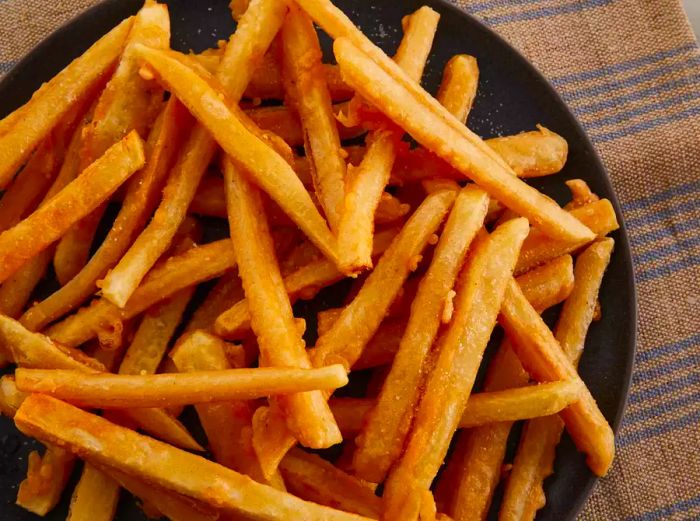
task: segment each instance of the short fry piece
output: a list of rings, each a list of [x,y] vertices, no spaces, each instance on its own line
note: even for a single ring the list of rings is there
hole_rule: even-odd
[[[381,510],[381,500],[367,484],[353,476],[344,472],[319,456],[295,448],[288,452],[280,464],[280,471],[290,492],[306,500],[372,518],[378,520]]]
[[[18,390],[15,383],[14,376],[8,375],[3,375],[0,379],[0,413],[8,417],[12,418],[27,395]]]
[[[306,502],[286,493],[256,482],[220,465],[144,436],[48,396],[32,395],[24,402],[15,416],[15,424],[27,435],[63,444],[77,454],[100,464],[112,467],[129,474],[142,476],[150,482],[203,501],[216,507],[234,510],[247,515],[267,520],[283,520],[301,518],[310,521],[360,521],[366,518]],[[94,438],[99,439],[99,446],[87,441]]]
[[[415,415],[414,423],[403,454],[388,476],[384,495],[385,515],[387,519],[417,519],[420,506],[420,496],[430,485],[441,465],[466,404],[485,348],[494,326],[522,243],[529,229],[527,220],[521,218],[509,221],[497,228],[490,236],[484,235],[478,238],[471,251],[458,283],[454,316],[444,336],[438,341],[435,364],[426,379],[425,390]]]
[[[21,113],[7,133],[0,135],[0,188],[4,188],[21,165],[41,140],[45,138],[72,106],[88,96],[91,91],[103,81],[120,55],[134,19],[129,18],[110,31],[36,93],[26,105],[19,109]]]
[[[566,300],[573,290],[574,282],[573,260],[570,255],[565,254],[525,273],[516,278],[518,284],[532,306],[540,313],[549,308]]]
[[[51,370],[17,368],[15,375],[18,389],[22,391],[48,394],[86,407],[103,408],[137,408],[164,407],[189,404],[259,398],[271,395],[294,393],[316,390],[332,390],[347,384],[347,376],[340,364],[317,369],[282,369],[276,368],[232,369],[221,371],[200,371],[192,373],[177,373],[146,375],[118,375],[107,373],[87,374],[81,371],[55,369]]]
[[[137,170],[142,167],[145,161],[142,141],[135,132],[130,134],[107,150],[103,156],[87,168],[80,176],[70,183],[48,202],[14,227],[0,234],[0,255],[4,259],[0,271],[0,283],[6,280],[33,257],[63,235],[71,225],[100,204]]]
[[[476,96],[479,76],[479,71],[476,58],[469,55],[461,54],[453,57],[448,61],[444,69],[440,87],[436,97],[439,102],[462,123],[466,122]]]
[[[448,294],[452,289],[471,242],[483,224],[488,206],[488,197],[484,191],[473,185],[461,190],[451,211],[427,272],[421,281],[411,307],[411,314],[398,351],[378,398],[377,404],[370,414],[360,435],[356,440],[357,448],[354,455],[353,466],[358,476],[372,482],[381,482],[392,464],[400,454],[413,417],[413,411],[419,399],[418,391],[424,371],[424,361],[436,337],[441,323],[440,319]]]
[[[75,459],[74,455],[65,449],[52,445],[47,445],[44,455],[40,456],[38,452],[34,451],[29,454],[27,478],[20,484],[17,497],[17,504],[27,510],[41,516],[46,515],[58,502],[72,470]]]
[[[489,147],[498,153],[515,172],[520,178],[529,178],[545,176],[560,172],[564,166],[568,155],[568,145],[565,139],[541,125],[537,125],[537,130],[521,133],[511,136],[497,137],[485,141]]]
[[[100,470],[86,462],[79,481],[74,490],[70,505],[67,521],[112,521],[115,515],[120,493],[120,488],[117,482]]]
[[[274,401],[270,406],[261,406],[255,411],[252,424],[253,431],[252,444],[264,473],[268,479],[276,473],[280,462],[285,455],[297,442],[288,429],[285,420],[284,413]]]

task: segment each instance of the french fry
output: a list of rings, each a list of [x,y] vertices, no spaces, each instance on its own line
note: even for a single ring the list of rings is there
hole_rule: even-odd
[[[71,500],[67,521],[112,521],[116,512],[120,489],[119,483],[102,471],[85,462],[80,479],[74,490]]]
[[[218,277],[235,266],[236,261],[230,239],[223,239],[218,241],[197,247],[170,258],[163,265],[152,270],[129,300],[125,308],[121,309],[105,299],[98,299],[90,305],[81,309],[77,313],[50,327],[46,331],[47,335],[63,345],[77,346],[95,337],[102,329],[132,318],[156,303],[171,296],[181,289]]]
[[[363,285],[359,293],[344,310],[331,329],[324,335],[318,339],[312,360],[315,366],[322,366],[331,360],[342,360],[346,367],[351,367],[360,356],[366,345],[377,330],[389,307],[401,289],[410,272],[415,269],[423,250],[453,204],[456,194],[450,190],[430,194],[411,216],[382,257]]]
[[[125,180],[144,164],[144,155],[142,143],[137,134],[132,133],[113,146],[99,159],[92,164],[77,178],[66,186],[48,202],[14,227],[0,234],[0,251],[3,261],[0,271],[0,282],[4,282],[34,256],[39,253],[64,234],[70,226],[97,206],[113,193]]]
[[[47,445],[45,452],[42,457],[36,450],[29,453],[27,477],[19,486],[16,503],[23,508],[40,516],[44,516],[56,506],[71,474],[75,458],[69,451],[54,445]]]
[[[526,512],[530,511],[529,518],[533,518],[536,511],[544,505],[543,481],[552,471],[554,452],[562,433],[564,425],[559,416],[550,416],[529,422],[523,432],[512,470],[507,483],[500,516],[503,520],[516,519],[527,519]],[[583,350],[588,329],[592,321],[595,307],[603,275],[609,263],[614,245],[613,239],[604,239],[592,244],[578,256],[575,269],[575,283],[573,291],[565,303],[554,331],[555,336],[565,354],[573,364],[577,365]]]
[[[284,487],[278,474],[274,475],[269,481],[265,478],[252,446],[252,432],[251,425],[253,413],[253,404],[242,400],[209,404],[201,404],[195,406],[216,461],[227,467],[247,475],[262,483],[271,484],[277,488]],[[223,371],[231,368],[223,346],[224,342],[213,336],[200,331],[195,331],[181,340],[170,355],[178,370],[182,372],[190,372],[204,370],[214,370]]]
[[[217,282],[207,295],[200,305],[194,312],[186,326],[185,332],[192,332],[197,330],[212,331],[217,317],[227,310],[231,302],[237,302],[245,298],[243,287],[237,272],[232,272],[223,275]]]
[[[77,103],[89,97],[92,91],[106,80],[122,51],[133,21],[131,17],[110,31],[36,93],[30,101],[20,109],[21,117],[14,118],[13,127],[0,137],[0,188],[4,188],[35,147],[46,137],[68,111]]]
[[[319,290],[343,279],[344,276],[331,261],[322,258],[317,260],[312,260],[286,275],[283,282],[291,303],[295,302],[300,298],[307,300],[313,298]],[[250,311],[247,299],[239,301],[219,316],[216,321],[214,327],[215,332],[222,337],[231,339],[240,337],[250,329]],[[387,230],[377,235],[377,239],[374,250],[374,255],[381,255],[389,246],[396,234],[396,230]]]
[[[398,319],[387,319],[381,324],[372,338],[367,344],[362,354],[352,367],[353,370],[359,370],[378,367],[384,365],[390,364],[399,348],[400,341],[406,328],[406,321],[400,318]],[[319,335],[323,334],[319,330]]]
[[[516,267],[516,274],[521,274],[536,266],[561,255],[574,252],[591,241],[562,241],[550,238],[534,228],[526,240]],[[609,200],[604,199],[573,209],[569,212],[592,230],[600,239],[619,227],[614,208]]]
[[[557,173],[564,167],[568,154],[568,145],[565,139],[541,125],[537,125],[537,131],[525,132],[511,136],[498,137],[486,140],[487,145],[499,154],[511,167],[519,177],[524,178],[540,177]]]
[[[419,98],[409,91],[405,84],[398,81],[348,40],[344,38],[337,38],[334,44],[334,52],[344,78],[358,93],[383,112],[426,148],[434,152],[475,182],[501,203],[527,218],[536,226],[552,237],[572,241],[592,240],[594,234],[586,226],[564,211],[553,201],[518,179],[500,157],[433,99],[434,104],[423,100],[432,98],[421,89],[423,96]],[[303,0],[303,5],[316,0]],[[432,110],[434,106],[439,107],[437,111]],[[420,89],[414,82],[413,87]]]
[[[229,7],[231,11],[233,18],[238,22],[250,5],[250,1],[249,0],[231,0]]]
[[[374,490],[364,482],[351,475],[346,473],[317,455],[308,453],[298,448],[294,448],[288,452],[280,464],[280,471],[290,492],[299,497],[312,502],[365,516],[374,519],[378,519],[381,512],[381,499],[374,494]]]
[[[384,516],[388,519],[417,519],[420,506],[420,494],[429,487],[441,465],[466,404],[485,348],[494,326],[522,243],[529,229],[527,220],[521,218],[512,220],[498,227],[490,236],[484,235],[478,237],[471,251],[458,283],[454,315],[445,334],[438,342],[434,365],[426,378],[424,392],[415,414],[413,426],[406,442],[405,450],[390,473],[385,485],[384,498]]]
[[[552,333],[529,303],[517,284],[513,281],[508,286],[499,320],[523,366],[533,378],[539,381],[548,381],[568,379],[580,382],[582,389],[581,399],[560,413],[576,446],[587,455],[587,462],[592,471],[598,475],[605,475],[611,465],[614,454],[614,435],[610,427],[587,388],[583,384],[572,362],[564,352]]]
[[[421,282],[412,304],[410,317],[399,348],[388,376],[380,392],[377,404],[368,417],[363,429],[356,441],[357,449],[354,455],[353,466],[357,475],[371,482],[381,482],[392,464],[399,456],[412,421],[412,413],[419,399],[418,391],[424,372],[424,361],[437,335],[448,294],[452,289],[471,242],[483,224],[488,205],[488,195],[476,186],[470,186],[463,189],[458,195],[436,248],[431,264]]]
[[[205,502],[215,507],[237,511],[243,514],[268,520],[281,520],[299,518],[311,521],[359,521],[367,518],[306,502],[286,493],[256,482],[220,465],[144,436],[48,396],[32,395],[22,404],[15,417],[15,423],[25,434],[56,443],[60,442],[74,452],[96,463],[114,468],[130,475],[137,475],[152,483]],[[99,446],[87,441],[98,438]]]
[[[355,274],[364,269],[372,266],[371,252],[374,229],[374,216],[382,194],[388,182],[401,138],[403,133],[397,129],[381,128],[371,132],[366,140],[367,146],[366,153],[360,164],[352,173],[347,182],[347,191],[342,208],[342,215],[338,230],[338,246],[341,270],[349,274]],[[427,58],[431,48],[439,19],[439,15],[428,7],[424,6],[408,17],[404,36],[394,59],[415,81],[420,81]]]
[[[200,181],[216,150],[216,144],[205,128],[196,125],[183,147],[165,186],[162,200],[151,221],[115,267],[101,282],[102,294],[109,300],[121,307],[125,305],[146,274],[168,247],[178,227],[184,218]],[[236,103],[240,98],[260,57],[264,54],[281,25],[287,6],[278,0],[258,0],[253,3],[241,20],[236,31],[231,37],[217,71],[217,78],[225,89],[229,99]],[[144,48],[137,53],[142,57]]]
[[[137,408],[123,411],[129,418],[137,423],[139,427],[153,436],[175,446],[192,451],[203,451],[204,449],[197,442],[188,431],[184,425],[180,422],[165,409],[159,408]]]
[[[244,399],[252,399],[279,394],[298,393],[315,390],[332,390],[347,384],[347,377],[340,364],[317,369],[285,369],[277,368],[231,369],[224,371],[200,371],[193,373],[177,373],[146,375],[118,375],[107,373],[86,373],[82,371],[53,369],[30,369],[18,368],[15,373],[17,387],[20,391],[47,394],[87,407],[117,409],[163,407]]]
[[[303,131],[306,156],[309,157],[313,182],[315,190],[331,229],[337,232],[344,201],[346,164],[341,152],[340,139],[328,89],[321,65],[322,54],[316,31],[310,18],[292,3],[281,30],[281,44],[284,82],[287,101],[298,114]]]
[[[287,428],[284,413],[276,402],[272,402],[269,406],[261,406],[254,412],[252,423],[252,439],[253,447],[262,467],[264,474],[268,479],[276,473],[280,462],[287,452],[298,442]]]
[[[81,153],[81,171],[96,160],[111,146],[133,130],[145,137],[162,104],[163,92],[159,85],[145,80],[138,75],[138,65],[134,49],[135,44],[142,44],[161,49],[168,48],[170,41],[170,20],[167,6],[152,0],[147,0],[135,16],[125,47],[115,71],[102,92],[96,104],[92,120],[83,137]],[[86,264],[97,227],[107,206],[102,205],[72,226],[57,244],[54,260],[54,268],[59,281],[63,286],[76,275]]]
[[[436,98],[443,106],[461,122],[466,124],[467,119],[477,93],[479,71],[476,58],[465,54],[452,56],[445,66],[440,86]]]
[[[3,375],[0,379],[0,413],[8,417],[12,418],[27,395],[16,388],[14,377],[10,375]]]
[[[564,208],[568,210],[586,205],[600,200],[600,197],[593,193],[587,183],[581,179],[572,179],[564,182],[572,193],[572,199]]]
[[[142,230],[148,218],[157,204],[165,181],[186,131],[190,127],[191,120],[185,109],[176,99],[172,98],[167,104],[151,131],[146,147],[147,162],[143,169],[134,176],[130,182],[121,208],[106,238],[85,266],[79,273],[60,289],[35,306],[26,313],[24,320],[31,329],[37,330],[75,308],[95,292],[97,280],[104,276],[108,269],[113,266],[129,246],[135,235]]]
[[[516,281],[530,303],[539,313],[565,300],[570,294],[574,286],[573,258],[567,254],[552,260],[517,277]]]
[[[239,264],[239,271],[248,302],[252,328],[256,335],[259,344],[261,365],[275,367],[290,367],[307,368],[311,367],[302,336],[295,323],[290,301],[275,256],[271,237],[258,191],[227,158],[224,162],[224,171],[230,230]],[[326,448],[343,440],[321,392],[314,392],[275,397],[285,411],[287,424],[290,430],[302,444],[315,448]]]

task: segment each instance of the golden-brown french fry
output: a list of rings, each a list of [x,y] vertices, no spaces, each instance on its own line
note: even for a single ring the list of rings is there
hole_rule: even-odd
[[[506,206],[529,219],[533,224],[552,237],[572,241],[591,240],[594,236],[593,232],[559,207],[556,203],[517,178],[507,164],[477,136],[470,131],[433,99],[414,82],[412,86],[423,94],[420,98],[409,91],[405,84],[398,81],[346,38],[337,38],[334,44],[334,52],[340,66],[343,77],[356,91],[400,126],[425,147],[439,155],[466,176],[475,181],[493,197]],[[401,68],[395,67],[404,78]],[[427,103],[429,98],[435,103]],[[303,0],[304,5],[310,0]]]
[[[112,146],[105,154],[86,169],[81,175],[66,186],[48,202],[14,227],[0,234],[0,251],[3,261],[0,271],[0,282],[4,282],[35,255],[40,252],[65,233],[70,226],[97,206],[113,193],[124,181],[144,164],[144,154],[142,142],[136,133],[130,133],[121,141]]]
[[[359,521],[367,518],[306,502],[286,493],[256,482],[220,465],[144,436],[48,396],[32,395],[22,404],[15,417],[15,423],[21,431],[30,436],[62,443],[72,451],[96,463],[112,467],[131,475],[138,475],[152,483],[205,502],[215,507],[238,511],[243,514],[268,520],[281,520],[299,518],[311,521]],[[98,439],[100,444],[90,443],[90,439]]]
[[[239,271],[248,302],[252,328],[258,340],[261,365],[275,367],[290,367],[307,368],[311,367],[301,332],[296,326],[289,298],[280,273],[259,192],[227,158],[224,162],[224,171],[230,230],[239,264]],[[285,411],[287,424],[290,430],[302,444],[315,448],[324,448],[339,443],[342,439],[326,402],[320,392],[275,397]]]
[[[159,487],[155,487],[137,478],[108,467],[102,467],[101,471],[132,494],[140,499],[143,503],[155,508],[160,516],[165,516],[172,521],[215,521],[220,518],[220,514],[216,509],[187,497]],[[99,521],[92,515],[88,519]],[[68,521],[79,521],[71,520],[69,517]]]
[[[383,191],[388,182],[401,138],[403,133],[396,129],[381,128],[371,132],[368,137],[366,153],[359,166],[351,172],[347,184],[347,192],[342,209],[342,217],[338,230],[338,246],[341,270],[349,274],[353,274],[372,266],[371,257],[374,221],[374,216]],[[440,15],[425,5],[407,18],[404,36],[394,59],[416,81],[420,81],[427,58],[431,48]]]
[[[552,471],[554,452],[560,438],[564,425],[559,416],[550,416],[529,422],[523,432],[512,470],[507,483],[500,515],[501,519],[527,519],[526,514],[533,518],[536,511],[544,505],[543,481]],[[613,239],[604,239],[592,244],[578,256],[575,269],[575,286],[570,296],[565,302],[554,332],[565,354],[576,366],[583,350],[588,329],[592,321],[597,298],[604,273],[609,263],[614,244]]]
[[[129,418],[137,423],[139,427],[153,436],[162,440],[170,444],[187,450],[196,451],[202,451],[204,450],[191,435],[183,424],[179,421],[165,409],[159,408],[137,408],[123,411]]]
[[[89,97],[92,91],[106,80],[122,51],[133,21],[131,17],[121,23],[98,41],[35,94],[33,98],[21,109],[21,117],[16,118],[10,130],[0,137],[0,188],[4,188],[38,143],[46,137],[66,113],[76,104]]]
[[[322,258],[317,260],[312,260],[286,275],[283,282],[291,303],[293,303],[300,298],[307,300],[313,298],[318,291],[344,278],[344,276],[331,261]],[[217,318],[214,329],[217,334],[223,337],[232,339],[240,337],[250,329],[250,310],[247,300],[240,300]],[[392,229],[381,232],[377,235],[374,251],[374,255],[380,255],[385,252],[396,235],[396,231]]]
[[[28,459],[28,470],[26,479],[20,483],[18,491],[16,503],[23,508],[40,516],[46,515],[58,502],[72,471],[75,458],[72,453],[63,448],[52,445],[47,445],[43,457],[36,450],[30,453]]]
[[[231,369],[224,371],[200,371],[193,373],[173,373],[149,375],[118,375],[107,373],[96,373],[88,374],[82,371],[54,369],[30,369],[18,368],[15,373],[17,388],[22,391],[48,394],[86,407],[105,408],[146,408],[258,398],[278,394],[298,393],[315,390],[332,390],[347,384],[347,377],[341,364],[317,369],[291,369],[275,368]]]
[[[568,210],[589,204],[600,200],[600,197],[593,193],[587,183],[581,179],[572,179],[565,181],[565,183],[571,192],[572,196],[572,200],[563,207]]]
[[[170,20],[167,6],[152,0],[147,0],[135,16],[125,47],[115,71],[102,92],[97,102],[91,123],[87,126],[81,151],[81,171],[96,160],[111,146],[133,130],[145,137],[162,103],[163,91],[155,82],[145,80],[138,75],[139,65],[133,48],[138,43],[157,48],[168,48],[170,40]],[[63,286],[80,271],[87,261],[97,226],[107,206],[102,205],[72,226],[57,244],[54,260],[54,268],[59,281]]]
[[[531,268],[561,255],[574,252],[591,241],[562,241],[549,238],[538,230],[533,229],[526,240],[516,267],[516,274],[520,274]],[[602,237],[619,228],[614,208],[609,200],[603,199],[587,205],[572,209],[570,213],[592,230],[598,237]]]
[[[117,265],[102,282],[103,295],[120,307],[124,306],[146,274],[168,247],[178,227],[184,218],[199,183],[216,150],[216,144],[207,130],[197,125],[182,148],[164,190],[163,198],[150,223],[138,237]],[[237,103],[249,81],[256,64],[267,49],[282,23],[287,4],[278,0],[257,0],[240,20],[236,31],[231,37],[217,71],[217,78],[226,91],[229,100]]]
[[[208,404],[200,404],[195,406],[216,461],[225,466],[247,475],[260,482],[270,484],[279,488],[281,478],[277,473],[269,481],[265,478],[252,446],[252,434],[251,425],[253,413],[253,403],[242,400]],[[205,370],[226,370],[231,368],[224,349],[223,341],[202,331],[195,331],[182,339],[170,355],[178,370],[182,372],[191,372]]]
[[[381,499],[374,494],[374,490],[364,482],[353,476],[344,472],[318,455],[308,453],[298,448],[294,448],[288,452],[280,464],[280,471],[290,492],[297,496],[309,501],[365,516],[374,519],[378,519],[381,512]]]
[[[310,18],[294,4],[290,4],[289,11],[281,30],[281,44],[284,82],[287,101],[299,115],[303,132],[306,155],[310,159],[311,173],[317,196],[332,231],[337,232],[344,201],[346,164],[342,154],[336,121],[332,109],[331,99],[321,64],[322,54],[316,31]]]
[[[17,389],[13,375],[3,375],[0,379],[0,413],[8,417],[12,418],[27,395]]]
[[[253,431],[252,438],[253,447],[265,475],[268,479],[276,473],[280,462],[287,452],[298,442],[287,428],[284,413],[276,402],[272,402],[270,406],[261,406],[254,412],[252,424]]]
[[[37,330],[73,309],[94,293],[97,280],[104,276],[108,269],[114,265],[131,243],[133,239],[143,228],[158,202],[166,177],[172,166],[175,156],[187,130],[190,126],[191,119],[184,108],[175,98],[171,98],[152,129],[146,147],[147,162],[143,169],[131,179],[121,208],[111,228],[103,242],[85,266],[79,273],[57,291],[28,311],[24,320],[31,329]]]
[[[223,275],[209,292],[206,297],[199,306],[193,313],[185,328],[185,332],[192,332],[198,330],[213,331],[214,324],[218,316],[229,308],[232,302],[238,302],[244,298],[244,292],[241,280],[237,272],[231,272]]]
[[[486,143],[503,158],[520,177],[525,178],[539,177],[557,173],[564,167],[568,154],[568,144],[564,138],[542,126],[537,124],[537,131],[525,132],[511,136],[498,137],[487,140]]]
[[[574,285],[573,258],[567,254],[552,260],[519,276],[516,280],[531,305],[540,313],[546,309],[564,301],[570,294]]]
[[[231,0],[229,6],[232,16],[238,22],[248,8],[250,1],[248,0]]]
[[[422,253],[430,238],[440,225],[452,205],[456,196],[453,191],[442,191],[429,195],[411,216],[377,264],[352,302],[346,306],[338,319],[327,333],[318,339],[313,357],[314,366],[322,366],[331,360],[340,360],[349,368],[354,364],[375,332],[403,285],[410,272],[416,268]]]
[[[390,473],[385,485],[384,500],[384,514],[387,519],[416,519],[420,508],[420,494],[429,487],[444,459],[450,442],[466,405],[483,353],[496,321],[522,243],[529,229],[527,219],[513,219],[500,226],[489,236],[485,234],[477,238],[458,283],[454,315],[445,334],[438,342],[434,366],[426,378],[424,392],[415,415],[414,424],[407,440],[404,452]]]
[[[461,190],[451,211],[427,272],[420,283],[411,307],[411,314],[399,348],[375,407],[369,415],[362,431],[356,440],[357,448],[354,455],[353,466],[357,475],[371,482],[381,482],[392,464],[399,456],[413,419],[413,411],[419,400],[418,391],[424,371],[424,361],[437,335],[448,296],[454,285],[470,244],[483,224],[488,206],[488,197],[484,191],[472,185]]]
[[[560,413],[576,446],[587,455],[587,462],[592,471],[598,475],[605,475],[610,467],[614,454],[614,435],[610,427],[587,388],[583,384],[572,362],[563,351],[552,333],[529,303],[517,284],[513,280],[508,286],[499,320],[523,366],[533,378],[539,381],[549,381],[567,379],[578,381],[582,387],[581,399]]]
[[[88,463],[85,463],[80,479],[74,490],[69,509],[67,521],[112,521],[116,512],[120,489],[119,484],[107,474]]]
[[[476,96],[479,76],[479,71],[476,58],[465,54],[460,54],[453,57],[448,61],[444,69],[441,83],[436,98],[442,105],[462,123],[466,122]]]
[[[48,336],[64,345],[77,346],[98,335],[103,328],[111,328],[125,320],[129,320],[154,304],[171,296],[181,289],[218,277],[235,266],[236,261],[230,239],[223,239],[218,241],[197,247],[170,258],[163,265],[152,270],[129,300],[124,309],[120,309],[105,299],[100,299],[71,316],[47,329]]]

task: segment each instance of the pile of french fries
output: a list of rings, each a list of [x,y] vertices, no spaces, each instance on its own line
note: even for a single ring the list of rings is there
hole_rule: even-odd
[[[478,68],[475,58],[458,54],[447,63],[436,98],[420,86],[438,24],[439,14],[426,6],[403,18],[403,39],[392,58],[376,46],[329,0],[233,0],[237,29],[228,41],[204,52],[185,54],[171,50],[168,6],[147,0],[140,11],[111,30],[0,124],[0,362],[16,368],[0,379],[0,410],[24,433],[45,443],[45,453],[31,453],[16,503],[41,516],[55,507],[79,458],[84,462],[67,519],[112,520],[121,488],[139,498],[147,515],[177,520],[260,519],[431,521],[485,519],[499,481],[505,484],[500,520],[531,520],[545,503],[543,481],[552,471],[555,449],[565,428],[596,475],[605,476],[614,458],[614,434],[576,369],[590,324],[600,316],[598,292],[614,246],[607,234],[619,228],[613,207],[580,180],[567,181],[573,200],[563,208],[522,179],[559,173],[567,160],[567,141],[545,127],[483,141],[465,125],[477,92]],[[320,310],[308,327],[291,306],[349,277],[353,284],[343,306]],[[227,218],[231,237],[202,244],[202,217]],[[481,392],[472,390],[489,340],[500,325],[504,339],[488,362]],[[507,441],[515,421],[526,421],[513,463],[504,462]],[[192,404],[207,438],[196,438],[177,417]],[[324,64],[314,23],[332,37],[336,65]],[[95,240],[108,203],[118,209],[104,240]],[[39,282],[54,275],[60,286],[48,296],[36,291]],[[553,331],[539,314],[563,303]],[[328,460],[311,451],[343,444],[336,459]],[[350,381],[367,383],[340,398],[331,395]]]

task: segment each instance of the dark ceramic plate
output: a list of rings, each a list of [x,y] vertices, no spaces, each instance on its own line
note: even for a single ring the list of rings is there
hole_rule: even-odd
[[[445,62],[455,53],[468,53],[477,57],[481,71],[479,93],[469,121],[474,131],[485,137],[528,130],[540,123],[564,136],[570,145],[569,159],[563,174],[537,180],[535,185],[564,204],[569,196],[562,181],[571,178],[584,178],[595,192],[612,200],[619,215],[619,206],[604,167],[580,125],[553,89],[531,64],[499,37],[473,18],[443,0],[373,0],[369,2],[338,0],[338,5],[376,42],[389,52],[394,52],[401,35],[400,18],[427,3],[443,15],[423,84],[434,93]],[[627,237],[623,228],[614,234],[616,250],[601,291],[603,318],[592,326],[580,370],[605,415],[617,430],[628,391],[635,344],[636,312],[634,281]],[[50,36],[0,81],[0,115],[4,115],[26,101],[32,92],[55,74],[119,21],[137,10],[142,0],[108,0],[86,12]],[[228,0],[169,0],[173,32],[172,45],[179,50],[201,50],[228,36],[234,27],[227,8]],[[554,476],[546,482],[547,505],[537,519],[557,521],[573,519],[596,481],[567,437],[558,449]],[[38,444],[20,436],[9,420],[3,417],[0,421],[0,518],[5,521],[40,519],[14,505],[17,485],[25,475],[27,453]],[[131,498],[124,494],[116,517],[120,521],[145,519]],[[69,493],[65,499],[46,519],[53,520],[65,519]]]

